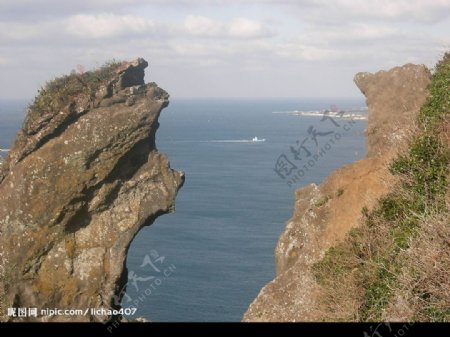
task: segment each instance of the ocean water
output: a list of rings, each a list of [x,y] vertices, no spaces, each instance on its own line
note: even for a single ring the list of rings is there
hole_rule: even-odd
[[[10,146],[18,130],[21,126],[26,112],[27,100],[0,100],[0,149],[8,149]],[[0,157],[1,155],[5,156],[6,153],[0,152]]]
[[[177,196],[175,213],[161,216],[151,226],[143,228],[130,247],[127,262],[129,280],[122,306],[136,309],[135,316],[142,316],[152,321],[239,321],[247,308],[263,286],[275,277],[274,250],[277,240],[293,211],[295,188],[323,180],[332,170],[364,157],[366,148],[363,132],[367,124],[367,120],[358,120],[343,130],[347,120],[324,120],[317,116],[298,116],[271,112],[303,110],[323,110],[335,105],[344,110],[364,107],[363,97],[359,99],[298,99],[182,100],[172,99],[170,105],[162,112],[157,138],[157,149],[167,154],[174,169],[186,171],[186,183]],[[8,147],[23,118],[26,101],[0,101],[0,148]],[[284,161],[288,170],[275,172],[274,167]],[[252,142],[253,137],[266,140],[263,142]],[[290,165],[298,166],[288,176]],[[300,160],[295,159],[291,147],[296,151]],[[297,180],[291,179],[297,173]]]

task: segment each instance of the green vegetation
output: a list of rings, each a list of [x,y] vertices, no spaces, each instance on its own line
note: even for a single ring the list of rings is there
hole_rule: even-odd
[[[450,236],[449,197],[449,174],[450,154],[448,140],[448,128],[450,121],[450,52],[436,66],[429,89],[430,94],[419,115],[417,132],[410,144],[408,151],[393,161],[390,166],[391,173],[398,176],[400,181],[398,188],[380,200],[375,208],[371,211],[366,208],[362,210],[363,220],[361,227],[351,230],[343,242],[328,250],[324,258],[314,266],[315,275],[324,292],[322,299],[325,319],[373,321],[383,320],[385,311],[394,308],[401,311],[411,319],[423,321],[450,321],[449,297],[448,290],[450,283],[448,272],[450,265],[448,246]],[[400,296],[408,303],[405,308],[400,309],[393,295]]]
[[[315,207],[321,207],[325,205],[330,199],[329,195],[325,196],[321,198],[315,203]]]
[[[344,189],[342,188],[338,188],[336,192],[336,196],[339,197],[344,193]]]
[[[44,119],[49,119],[70,103],[74,98],[82,96],[91,97],[99,89],[101,85],[107,83],[114,78],[116,69],[123,63],[114,60],[104,64],[103,66],[96,70],[79,73],[72,72],[71,74],[56,78],[52,81],[48,82],[39,90],[37,95],[29,107],[30,112],[25,120],[23,128],[26,131],[32,130],[36,120]]]

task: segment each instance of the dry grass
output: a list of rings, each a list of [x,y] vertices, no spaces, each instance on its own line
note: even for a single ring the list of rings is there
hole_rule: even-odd
[[[450,321],[450,228],[449,203],[445,210],[428,208],[421,216],[412,212],[408,214],[388,213],[391,219],[386,219],[386,214],[381,212],[382,207],[364,215],[365,219],[362,226],[351,231],[345,241],[329,250],[323,260],[314,267],[315,273],[322,290],[319,302],[323,320],[330,321],[378,321],[382,320],[419,321]],[[384,200],[405,200],[405,204],[409,204],[414,194],[397,187],[397,193]]]
[[[421,109],[417,124],[407,149],[390,164],[390,172],[398,177],[398,183],[391,188],[392,192],[380,200],[372,211],[363,210],[363,219],[360,227],[350,231],[345,240],[328,251],[322,261],[315,264],[314,271],[322,290],[318,300],[323,320],[345,320],[368,321],[395,320],[424,321],[450,321],[450,190],[449,186],[450,174],[449,122],[450,116],[450,54],[446,54],[445,58],[437,65],[430,88],[430,97]]]
[[[401,253],[400,258],[404,261],[395,291],[401,295],[389,303],[385,319],[391,319],[417,321],[450,321],[450,217],[448,213],[446,215],[438,214],[423,218],[420,226],[421,230],[411,243],[410,248]]]
[[[116,71],[123,63],[114,60],[104,64],[103,66],[96,70],[82,73],[74,73],[56,78],[48,82],[40,89],[38,94],[30,105],[29,110],[23,125],[23,129],[26,134],[34,134],[39,130],[35,128],[40,127],[54,117],[54,115],[71,103],[74,98],[85,96],[91,98],[100,87],[106,84],[116,75]]]
[[[380,202],[379,206],[371,212],[363,209],[363,225],[351,230],[344,241],[329,250],[322,261],[314,266],[314,271],[322,290],[319,303],[323,319],[329,321],[379,321],[383,315],[383,309],[388,303],[397,281],[396,276],[399,270],[400,252],[407,247],[418,231],[417,225],[412,218],[399,214],[404,211],[399,207],[392,207],[391,201],[394,200],[402,205],[410,204],[410,199],[414,196],[401,193],[402,189],[398,187],[393,189],[400,192],[391,195]],[[396,218],[405,216],[405,221],[397,223]],[[390,219],[386,220],[386,214]]]

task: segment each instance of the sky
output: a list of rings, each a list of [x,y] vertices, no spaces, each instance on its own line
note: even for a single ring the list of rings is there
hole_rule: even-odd
[[[386,70],[406,63],[423,63],[431,68],[450,47],[450,0],[240,0],[0,0],[0,99],[31,99],[46,81],[77,69],[92,69],[109,60],[131,60],[141,56],[150,62],[146,72],[146,82],[154,81],[176,98],[222,98],[229,97],[276,98],[357,97],[361,95],[353,82],[353,77],[357,72]]]

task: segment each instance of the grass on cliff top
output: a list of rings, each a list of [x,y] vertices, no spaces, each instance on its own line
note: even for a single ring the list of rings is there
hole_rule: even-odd
[[[107,83],[113,79],[118,67],[124,62],[113,60],[106,63],[98,69],[81,73],[75,73],[74,71],[69,75],[62,76],[48,82],[39,90],[37,95],[29,106],[29,112],[22,128],[26,131],[29,130],[36,121],[46,117],[50,118],[55,114],[65,107],[76,97],[83,95],[87,97],[93,96],[100,86]]]
[[[381,199],[372,211],[363,208],[363,222],[360,227],[351,230],[344,241],[327,251],[323,260],[314,265],[314,273],[323,290],[320,302],[324,320],[380,321],[393,319],[419,321],[450,321],[450,218],[449,214],[450,202],[449,175],[450,153],[449,149],[450,101],[450,52],[436,65],[429,88],[430,95],[420,111],[418,119],[418,129],[406,153],[398,156],[390,165],[390,172],[399,177],[399,186],[391,193]]]

